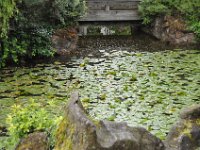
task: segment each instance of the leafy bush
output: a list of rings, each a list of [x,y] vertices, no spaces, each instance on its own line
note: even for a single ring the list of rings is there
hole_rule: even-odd
[[[0,68],[3,63],[4,65],[4,61],[7,56],[6,55],[8,54],[4,55],[3,48],[3,43],[8,40],[6,39],[8,38],[7,36],[9,28],[9,21],[14,15],[17,12],[16,3],[18,1],[14,0],[4,0],[0,1],[0,9],[1,7],[0,16]],[[9,49],[5,48],[5,52],[9,51]]]
[[[28,30],[33,29],[37,29],[46,28],[44,29],[51,28],[56,28],[62,26],[66,27],[64,26],[74,25],[79,18],[79,17],[83,15],[85,10],[85,1],[83,0],[33,0],[35,1],[29,0],[22,0],[22,3],[18,4],[19,14],[17,18],[18,29],[26,29]]]
[[[56,130],[57,125],[62,118],[60,117],[51,117],[50,114],[37,103],[33,100],[31,100],[29,105],[25,107],[23,105],[23,107],[19,105],[14,105],[13,104],[11,113],[8,115],[7,120],[9,137],[5,146],[7,147],[5,148],[12,149],[19,141],[19,139],[24,137],[28,134],[37,131],[43,131],[48,133],[51,134],[51,137],[54,136],[55,128]]]
[[[9,26],[9,23],[10,17],[11,19],[17,10],[16,7],[16,1],[18,0],[1,0],[0,5],[1,10],[0,13],[0,38],[8,36],[7,35],[8,30]]]
[[[144,24],[148,24],[153,20],[155,16],[165,13],[169,10],[168,9],[161,1],[162,0],[145,0],[141,1],[141,2],[139,6],[139,11],[142,15],[143,22]]]
[[[188,29],[192,30],[199,38],[200,36],[200,1],[198,0],[166,0],[142,0],[139,6],[139,10],[141,14],[142,19],[144,24],[149,24],[156,16],[164,14],[169,14],[174,15],[179,14],[184,17],[188,25]]]
[[[16,63],[23,57],[31,58],[35,56],[51,56],[55,53],[52,47],[50,39],[52,34],[53,29],[69,26],[76,24],[79,17],[83,15],[85,10],[85,0],[23,0],[3,0],[0,3],[0,8],[3,8],[0,14],[0,31],[2,32],[0,38],[0,67],[5,65],[7,60],[12,60]]]

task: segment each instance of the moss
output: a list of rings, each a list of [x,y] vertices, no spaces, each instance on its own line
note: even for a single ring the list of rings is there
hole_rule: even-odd
[[[31,143],[27,143],[22,145],[21,145],[15,150],[24,150],[28,149],[32,146]]]
[[[198,119],[196,119],[196,123],[199,127],[200,125],[200,118]]]
[[[58,129],[56,133],[56,143],[55,150],[72,150],[73,148],[72,138],[74,133],[75,129],[73,124],[70,124],[70,121],[66,119],[68,118],[66,116],[61,122]]]
[[[185,120],[183,123],[183,124],[181,128],[179,128],[178,132],[177,137],[181,135],[185,135],[191,139],[192,140],[193,140],[192,133],[191,135],[192,127],[196,125],[200,126],[200,119],[195,119],[193,120]]]
[[[49,145],[48,144],[47,134],[46,133],[38,132],[38,133],[36,132],[34,133],[32,133],[27,136],[20,141],[16,148],[16,150],[29,150],[27,149],[36,150],[44,150],[48,149]]]
[[[183,134],[190,138],[191,139],[192,139],[191,130],[192,129],[186,128],[182,131],[182,135]]]
[[[181,132],[181,134],[188,136],[191,140],[192,139],[191,130],[192,130],[193,122],[190,120],[186,120],[184,123],[184,128]]]
[[[95,120],[90,117],[89,118],[96,127],[96,128],[100,128],[100,121],[99,120]]]

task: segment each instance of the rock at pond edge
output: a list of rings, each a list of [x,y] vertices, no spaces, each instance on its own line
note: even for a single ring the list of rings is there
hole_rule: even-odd
[[[48,144],[48,137],[46,133],[42,132],[34,132],[36,133],[32,133],[30,134],[26,137],[22,139],[21,140],[17,146],[15,150],[48,150],[49,145]]]
[[[180,15],[178,16],[171,16],[168,15],[164,16],[160,16],[156,18],[155,19],[150,26],[151,27],[146,27],[142,28],[143,31],[151,35],[152,35],[158,39],[162,40],[160,41],[169,42],[170,44],[179,45],[185,45],[192,44],[190,45],[197,43],[194,33],[187,29],[187,26],[185,21]]]
[[[118,123],[114,122],[106,121],[95,122],[88,118],[84,109],[79,99],[79,96],[77,92],[74,92],[71,97],[70,101],[65,109],[65,115],[63,120],[59,126],[56,136],[56,141],[55,150],[165,150],[164,145],[161,140],[157,138],[149,132],[143,128],[134,127],[130,127],[125,123]]]
[[[184,109],[183,110],[180,114],[180,118],[183,119],[198,119],[199,118],[200,120],[200,104],[196,105],[194,105],[186,108]]]
[[[184,109],[183,110],[180,115],[180,120],[174,125],[173,126],[169,133],[165,142],[165,144],[167,148],[167,150],[194,150],[199,147],[200,147],[200,105],[195,105]]]
[[[54,31],[54,33],[51,39],[53,46],[56,50],[56,53],[60,55],[68,55],[77,48],[78,38],[78,34],[77,29],[73,27],[68,27],[70,28],[57,29],[59,30]]]

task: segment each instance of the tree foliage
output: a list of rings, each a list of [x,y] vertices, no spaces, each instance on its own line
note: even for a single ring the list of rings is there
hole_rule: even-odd
[[[4,66],[7,60],[12,60],[16,63],[20,61],[22,57],[31,58],[37,56],[52,56],[54,53],[54,49],[52,48],[50,40],[53,29],[63,27],[74,25],[79,17],[83,15],[85,10],[85,0],[2,0],[0,3],[0,7],[2,11],[0,13],[0,29],[1,33],[0,46],[0,66]]]
[[[10,18],[12,18],[15,13],[17,9],[16,8],[16,4],[17,0],[1,0],[0,3],[0,9],[1,7],[0,16],[0,37],[3,38],[1,37],[6,37],[7,35],[8,30],[9,26],[9,22]]]
[[[16,7],[16,2],[18,1],[14,0],[4,0],[0,1],[0,10],[1,8],[0,15],[0,67],[2,63],[3,64],[5,59],[4,58],[6,57],[3,52],[3,43],[4,43],[3,41],[7,40],[7,35],[9,28],[9,22],[10,18],[12,18],[14,14],[15,14],[17,10]],[[6,48],[5,51],[8,51]]]

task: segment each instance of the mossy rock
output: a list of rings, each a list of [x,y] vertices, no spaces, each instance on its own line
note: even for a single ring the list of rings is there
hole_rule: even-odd
[[[46,134],[42,132],[34,132],[36,133],[32,133],[30,134],[26,137],[22,139],[18,145],[17,144],[16,150],[48,150],[48,139]]]
[[[57,131],[56,137],[56,141],[55,150],[113,150],[164,150],[164,145],[161,140],[157,138],[147,131],[145,129],[137,127],[133,128],[134,127],[130,127],[125,123],[119,123],[108,121],[102,121],[96,122],[91,119],[87,115],[79,99],[78,92],[73,93],[69,102],[66,108],[65,116],[59,127]]]
[[[183,110],[180,115],[180,119],[181,118],[172,128],[169,133],[165,143],[166,143],[166,147],[170,150],[196,150],[196,148],[200,147],[200,105],[194,105],[184,109]]]

